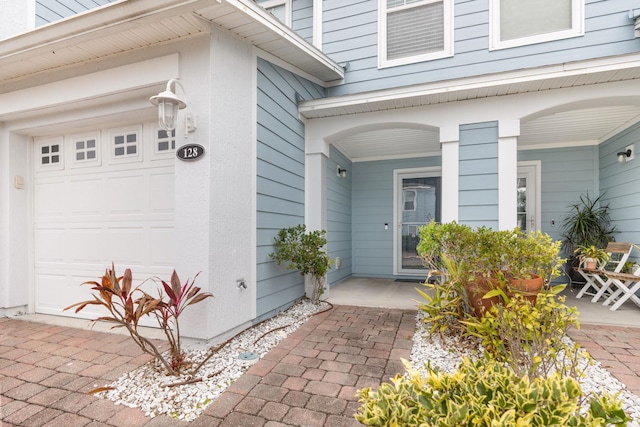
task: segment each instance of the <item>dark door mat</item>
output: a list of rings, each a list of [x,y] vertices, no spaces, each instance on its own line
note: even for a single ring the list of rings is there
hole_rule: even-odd
[[[424,280],[422,279],[406,279],[398,278],[400,279],[395,279],[395,282],[399,282],[414,283],[424,283]]]

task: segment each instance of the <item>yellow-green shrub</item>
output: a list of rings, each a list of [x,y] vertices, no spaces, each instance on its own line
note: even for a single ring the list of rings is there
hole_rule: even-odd
[[[458,370],[450,375],[427,366],[427,377],[407,367],[407,376],[398,375],[391,379],[392,384],[384,383],[376,391],[366,388],[358,391],[361,407],[355,416],[358,421],[370,426],[461,426],[488,427],[501,426],[505,427],[540,426],[600,426],[611,425],[624,426],[629,419],[624,412],[618,399],[605,394],[591,397],[589,410],[582,414],[580,402],[584,397],[578,382],[571,378],[562,378],[560,373],[530,381],[527,376],[518,377],[513,371],[496,361],[485,358],[475,362],[465,358]]]
[[[494,305],[482,318],[470,317],[462,322],[466,327],[467,334],[479,338],[492,359],[505,363],[513,369],[517,375],[528,375],[530,379],[540,376],[547,376],[550,372],[559,371],[564,375],[576,378],[581,375],[579,360],[589,360],[587,353],[581,350],[579,346],[566,340],[566,333],[570,328],[579,326],[577,309],[564,304],[565,297],[557,295],[565,286],[559,285],[549,290],[544,290],[537,295],[536,302],[532,304],[519,295],[509,297],[498,289],[489,292],[486,296],[501,295],[505,303]]]

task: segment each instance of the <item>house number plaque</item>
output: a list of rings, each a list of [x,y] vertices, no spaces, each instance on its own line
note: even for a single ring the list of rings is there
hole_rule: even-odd
[[[195,160],[203,156],[205,152],[205,150],[203,146],[196,144],[187,144],[182,146],[177,150],[176,155],[180,160],[190,161]]]

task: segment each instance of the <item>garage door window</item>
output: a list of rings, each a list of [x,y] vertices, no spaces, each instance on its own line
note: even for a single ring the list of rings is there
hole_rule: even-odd
[[[134,130],[115,130],[110,132],[111,156],[112,161],[117,162],[142,161],[141,148],[141,130],[137,128]]]
[[[59,170],[63,169],[63,150],[62,137],[58,138],[51,138],[36,140],[36,150],[38,162],[37,167],[38,171],[47,170]]]
[[[170,133],[163,129],[156,129],[156,153],[160,154],[175,151],[175,129]]]
[[[84,136],[82,137],[76,137],[72,139],[72,145],[75,151],[74,154],[74,166],[78,167],[89,166],[95,166],[100,165],[99,146],[99,136]]]

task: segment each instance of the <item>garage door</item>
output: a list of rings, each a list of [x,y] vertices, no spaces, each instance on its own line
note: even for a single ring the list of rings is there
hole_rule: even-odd
[[[34,257],[35,311],[40,313],[91,318],[104,313],[90,307],[77,315],[70,311],[63,312],[64,307],[90,298],[90,286],[80,284],[88,280],[98,280],[113,261],[120,275],[129,266],[137,283],[153,275],[168,280],[173,269],[174,201],[174,175],[173,171],[175,139],[152,125],[136,125],[118,128],[102,129],[75,134],[34,139]]]

